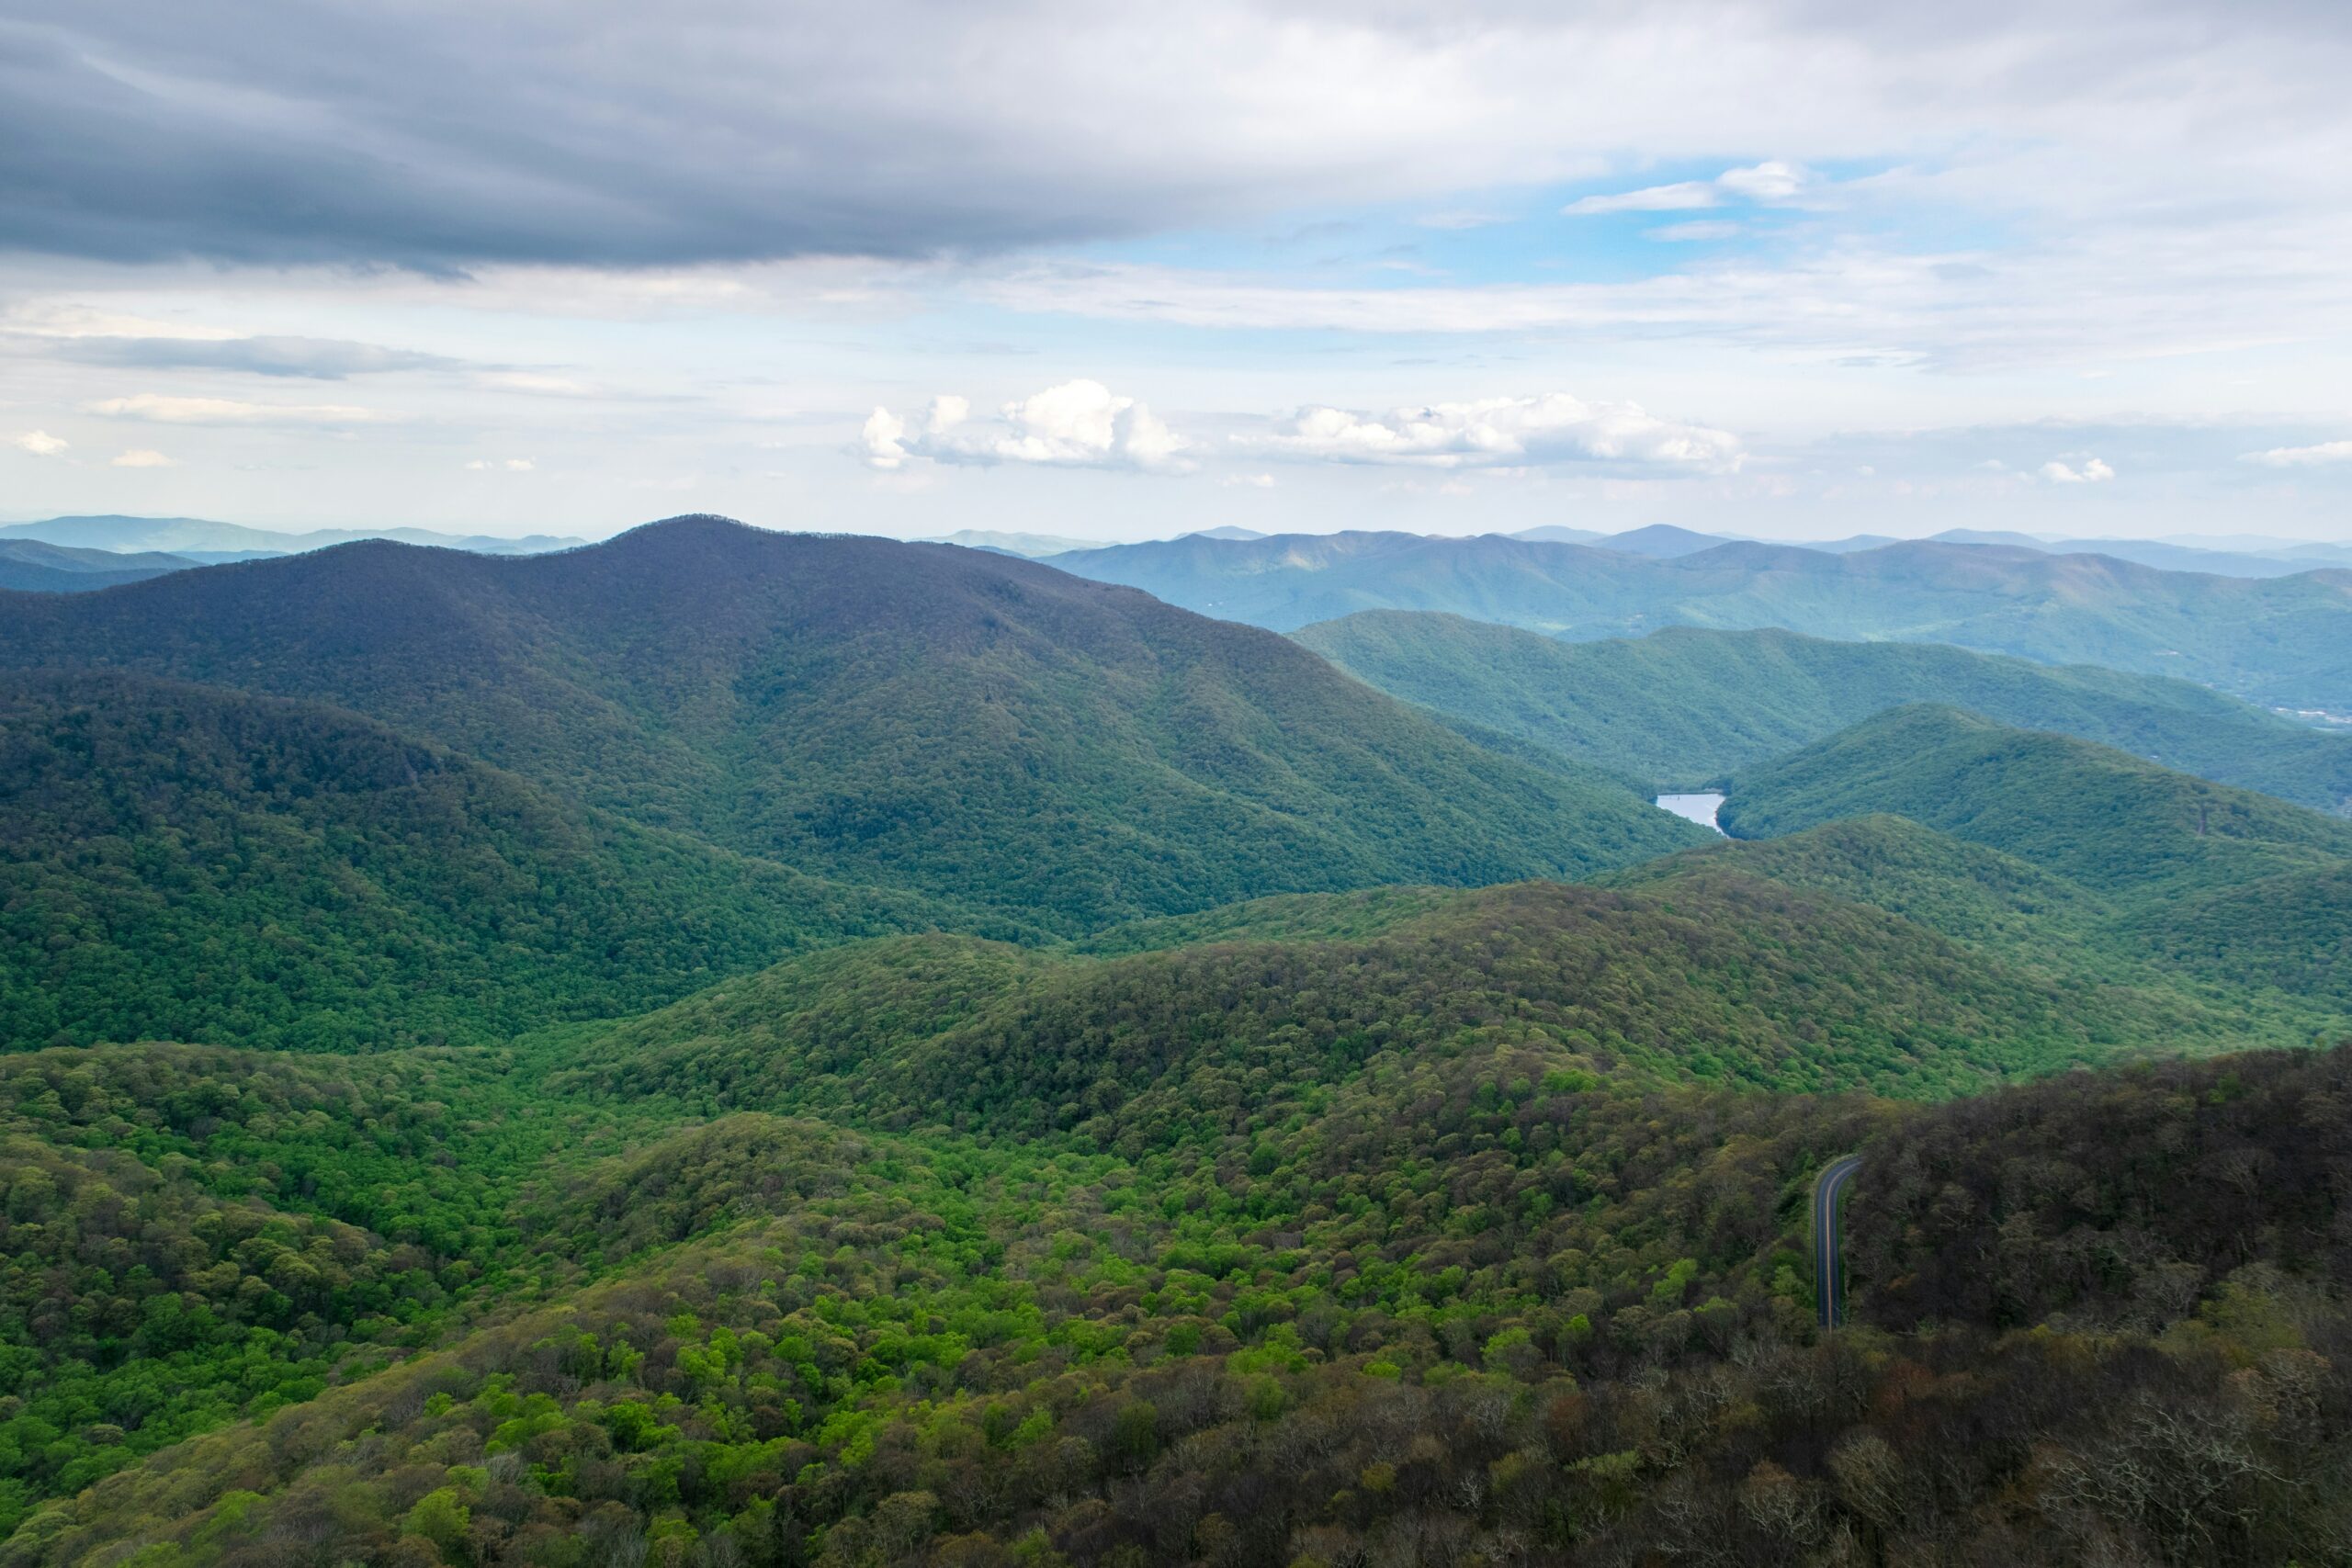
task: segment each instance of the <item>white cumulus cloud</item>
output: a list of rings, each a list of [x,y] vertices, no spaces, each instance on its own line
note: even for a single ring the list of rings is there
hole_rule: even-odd
[[[2086,457],[2080,459],[2078,466],[2071,466],[2064,460],[2053,460],[2044,463],[2037,472],[2041,479],[2052,484],[2068,485],[2104,482],[2115,478],[2115,469],[2097,457]]]
[[[899,469],[913,455],[904,444],[908,430],[905,420],[878,405],[866,419],[860,432],[859,447],[868,466],[885,471]]]
[[[152,449],[127,449],[110,460],[112,467],[130,468],[161,468],[177,466],[175,460],[159,451]]]
[[[2245,455],[2242,460],[2265,466],[2281,468],[2316,466],[2338,463],[2352,463],[2352,440],[2341,440],[2303,446],[2274,448]]]
[[[50,457],[60,456],[69,449],[71,444],[42,430],[35,429],[12,437],[9,444],[17,449],[37,457]]]
[[[1081,378],[1052,387],[1002,406],[996,417],[975,421],[967,399],[946,394],[934,398],[921,416],[910,420],[879,406],[865,420],[856,449],[869,467],[884,471],[899,470],[915,459],[977,465],[1012,463],[1076,468],[1127,468],[1163,472],[1186,471],[1194,465],[1187,454],[1191,446],[1133,398],[1116,395],[1101,382]]]
[[[1309,407],[1272,433],[1236,437],[1245,448],[1263,454],[1343,463],[1399,464],[1444,468],[1502,467],[1567,462],[1619,463],[1702,473],[1735,472],[1745,458],[1740,440],[1729,432],[1664,419],[1631,402],[1593,403],[1564,392],[1430,405],[1374,416],[1329,407]]]

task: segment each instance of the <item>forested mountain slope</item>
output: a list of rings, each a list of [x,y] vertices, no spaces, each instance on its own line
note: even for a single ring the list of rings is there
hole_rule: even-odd
[[[918,937],[859,944],[798,958],[612,1029],[567,1038],[565,1069],[603,1093],[679,1097],[700,1108],[831,1114],[892,1129],[940,1125],[996,1136],[1074,1130],[1125,1149],[1261,1119],[1351,1075],[1376,1052],[1515,1044],[1555,1048],[1594,1073],[1632,1066],[1648,1078],[1939,1095],[2131,1049],[2206,1050],[2233,1038],[2232,1027],[2174,1001],[2060,972],[2024,973],[2006,960],[1959,948],[1881,910],[1751,878],[1720,877],[1622,893],[1542,884],[1442,894],[1368,910],[1363,897],[1273,900],[1261,936],[1244,905],[1227,930],[1198,944],[1102,958],[1044,955],[958,937]],[[1330,906],[1332,931],[1315,931],[1308,904]]]
[[[615,1153],[459,1142],[465,1160],[542,1157],[538,1179],[486,1192],[481,1229],[395,1245],[373,1224],[314,1220],[301,1182],[278,1182],[262,1236],[205,1273],[205,1319],[172,1323],[158,1280],[116,1275],[113,1321],[201,1355],[258,1313],[375,1348],[294,1371],[283,1407],[139,1459],[138,1428],[50,1440],[93,1485],[27,1516],[2,1551],[9,1563],[99,1566],[139,1552],[205,1568],[337,1555],[358,1561],[818,1563],[1363,1560],[1445,1541],[1452,1554],[1601,1564],[1657,1559],[1789,1565],[1964,1549],[1977,1561],[2216,1564],[2328,1561],[2343,1541],[2352,1323],[2342,1306],[2347,1051],[2098,1073],[1944,1107],[1657,1087],[1631,1072],[1596,1077],[1555,1044],[1481,1043],[1396,1053],[1258,1133],[1204,1117],[1128,1157],[1080,1140],[990,1145],[736,1113]],[[138,1052],[44,1054],[11,1082],[17,1128],[89,1145],[116,1192],[230,1173],[322,1153],[375,1091],[245,1080],[271,1062]],[[1801,1270],[1809,1174],[1850,1149],[1869,1173],[1853,1203],[1853,1325],[1820,1342]],[[453,1238],[500,1262],[503,1310],[436,1351],[411,1350],[485,1299],[435,1245]],[[0,1452],[27,1501],[51,1487],[39,1417],[19,1405]],[[271,1249],[311,1252],[332,1298],[273,1290]],[[107,1075],[132,1066],[175,1089],[159,1125]],[[540,1097],[579,1135],[628,1102]],[[65,1209],[29,1182],[15,1211],[36,1224]],[[82,1204],[81,1235],[99,1240],[119,1207]],[[417,1305],[367,1304],[386,1268]],[[127,1383],[107,1394],[133,1416],[157,1395]],[[478,1112],[509,1102],[494,1079],[470,1085]],[[385,1129],[358,1144],[394,1152],[421,1131]],[[2267,1143],[2283,1126],[2312,1134],[2285,1156]],[[2210,1183],[2210,1201],[2154,1201]]]
[[[0,590],[60,592],[87,592],[147,579],[185,569],[194,564],[183,558],[153,552],[118,555],[106,551],[62,547],[37,540],[0,538]]]
[[[1142,588],[1174,604],[1285,631],[1372,609],[1438,611],[1577,639],[1634,636],[1677,624],[1724,629],[1779,627],[1826,638],[1941,642],[2062,664],[2093,663],[2136,672],[2189,677],[2264,705],[2352,710],[2352,572],[2324,570],[2260,581],[2159,570],[2110,558],[1973,546],[1905,542],[1842,555],[1789,546],[1735,543],[1661,560],[1586,546],[1501,537],[1437,538],[1398,534],[1346,533],[1236,541],[1193,538],[1057,556],[1061,570]]]
[[[2069,737],[2018,730],[1948,707],[1893,709],[1824,742],[1736,777],[1721,818],[1742,840],[1654,863],[1625,874],[1630,885],[1722,867],[1871,902],[2029,965],[2041,960],[2186,987],[2223,1007],[2295,998],[2288,1011],[2324,1032],[2352,1009],[2352,823],[2202,780]]]
[[[1696,841],[1699,831],[1654,810],[1616,779],[1482,749],[1283,640],[1007,557],[866,539],[775,535],[700,517],[649,526],[594,549],[504,559],[376,542],[189,573],[93,596],[0,596],[0,664],[123,669],[334,703],[507,769],[576,800],[829,878],[921,893],[1062,931],[1284,890],[1329,890],[1400,881],[1471,884],[1597,870]]]
[[[2352,823],[2165,768],[2122,752],[2065,736],[2019,729],[1951,706],[1922,705],[1890,710],[1814,746],[1739,774],[1720,818],[1727,829],[1742,837],[1768,837],[1866,812],[1890,812],[2033,863],[2090,887],[2167,896],[2244,884],[2277,873],[2315,869],[2352,855]]]
[[[492,1040],[552,1020],[639,1010],[809,943],[933,925],[920,899],[835,885],[575,806],[522,780],[334,708],[132,676],[0,673],[0,1045],[158,1038],[314,1049]]]
[[[2346,1051],[2243,1057],[2222,1068],[2151,1061],[2110,1073],[2081,1074],[1945,1105],[1931,1116],[1909,1119],[1872,1165],[1871,1201],[1854,1206],[1852,1259],[1875,1320],[1902,1328],[1945,1317],[2008,1328],[2053,1320],[2086,1327],[2156,1326],[2260,1258],[2336,1288],[2352,1283],[2352,1235],[2343,1223],[2343,1179],[2352,1162],[2352,1124],[2334,1113],[2351,1083]],[[2093,1254],[2106,1266],[2085,1271],[2078,1264]]]
[[[0,1425],[0,1517],[13,1521],[31,1499],[74,1491],[187,1435],[315,1397],[336,1378],[364,1375],[439,1338],[460,1302],[535,1289],[512,1214],[526,1177],[560,1149],[589,1152],[609,1116],[583,1120],[526,1105],[504,1058],[485,1051],[394,1052],[362,1057],[151,1044],[0,1055],[0,1171],[9,1200],[0,1228],[0,1384],[8,1404]]]
[[[1528,739],[1664,788],[1703,785],[1823,739],[1888,708],[1924,702],[1956,705],[2019,728],[2054,731],[2118,748],[2175,768],[2338,814],[2352,810],[2352,736],[2317,731],[2188,682],[2084,666],[2055,667],[1935,644],[1830,641],[1778,630],[1728,632],[1674,626],[1637,639],[1570,642],[1453,615],[1381,610],[1304,627],[1295,638],[1372,685],[1453,718]]]
[[[538,1179],[494,1183],[468,1220],[504,1215],[504,1228],[416,1235],[400,1208],[323,1224],[296,1181],[252,1207],[268,1245],[203,1260],[205,1317],[138,1333],[180,1336],[190,1374],[241,1348],[255,1372],[270,1363],[266,1334],[338,1348],[279,1372],[294,1403],[149,1458],[139,1416],[175,1408],[137,1378],[17,1373],[29,1404],[0,1428],[0,1461],[29,1501],[77,1454],[89,1492],[28,1517],[4,1549],[10,1562],[86,1562],[160,1542],[200,1563],[243,1562],[306,1539],[355,1557],[560,1559],[582,1548],[684,1557],[700,1541],[752,1563],[928,1557],[953,1534],[987,1554],[1044,1529],[1057,1555],[1094,1562],[1120,1546],[1182,1553],[1196,1532],[1264,1545],[1318,1524],[1377,1529],[1421,1512],[1464,1461],[1475,1474],[1519,1440],[1491,1423],[1531,1390],[1533,1432],[1573,1367],[1592,1381],[1704,1355],[1710,1337],[1804,1323],[1775,1213],[1818,1148],[1849,1143],[1885,1114],[1869,1106],[1657,1089],[1547,1067],[1550,1052],[1487,1050],[1392,1058],[1384,1082],[1346,1087],[1261,1160],[1231,1138],[1193,1139],[1130,1161],[1080,1146],[900,1137],[745,1112],[647,1139],[625,1155],[458,1141],[464,1161],[524,1157]],[[16,1092],[64,1086],[91,1109],[56,1130],[105,1148],[111,1192],[137,1194],[193,1155],[207,1173],[272,1156],[322,1168],[353,1111],[323,1084],[247,1089],[266,1060],[175,1062],[174,1049],[43,1054]],[[1255,1437],[1385,1405],[1364,1453],[1332,1452],[1348,1477],[1385,1461],[1404,1478],[1302,1513]],[[128,1066],[231,1109],[216,1122],[122,1132]],[[116,1332],[163,1318],[170,1283],[130,1271],[84,1285]],[[73,1397],[110,1399],[131,1424],[96,1443],[57,1430]],[[318,1295],[271,1290],[267,1273],[320,1232]],[[102,1248],[123,1212],[84,1185],[82,1235]],[[575,1130],[614,1126],[609,1102],[538,1098]],[[490,1325],[428,1355],[432,1325],[487,1309]],[[443,1240],[497,1264],[497,1292],[477,1291]],[[498,1082],[474,1082],[475,1116],[518,1103]],[[65,1201],[27,1191],[26,1215],[62,1218]],[[390,1310],[373,1292],[388,1271],[408,1298]],[[396,1150],[413,1130],[360,1139]]]

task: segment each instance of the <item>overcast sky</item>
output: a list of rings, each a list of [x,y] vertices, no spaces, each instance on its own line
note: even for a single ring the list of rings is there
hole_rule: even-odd
[[[924,536],[978,526],[1115,540],[1233,523],[1269,531],[1390,526],[1442,533],[1663,522],[1773,537],[2006,526],[2069,536],[2231,533],[2352,538],[2352,8],[2336,3],[1697,4],[967,5],[317,0],[14,0],[0,26],[0,512],[183,513],[274,526],[383,525],[597,535],[678,511],[719,511],[766,525]]]

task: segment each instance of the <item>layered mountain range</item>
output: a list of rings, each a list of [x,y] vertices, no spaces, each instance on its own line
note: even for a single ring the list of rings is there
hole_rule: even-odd
[[[1444,1562],[2324,1562],[2348,1540],[2352,1138],[2352,741],[2224,694],[2320,705],[2345,671],[2340,573],[2230,580],[1978,545],[1803,552],[1702,543],[1207,538],[1057,556],[762,531],[695,516],[567,552],[504,556],[371,540],[65,593],[0,591],[0,1560],[93,1568],[379,1563],[416,1568]],[[1815,1275],[1814,1179],[1859,1155],[1840,1224],[1842,1293]],[[1720,790],[1726,839],[1651,805],[1663,787]]]
[[[1236,541],[1190,538],[1057,556],[1063,570],[1136,587],[1194,611],[1285,631],[1375,608],[1436,611],[1575,639],[1638,636],[1676,625],[1730,630],[1776,627],[1824,638],[1942,642],[1982,651],[2192,679],[2264,705],[2352,711],[2352,573],[2330,568],[2262,580],[2158,570],[2108,557],[1960,544],[1894,543],[1842,554],[1789,545],[1732,543],[1657,558],[1588,545],[1489,536],[1462,539],[1397,534],[1342,533]]]
[[[2050,730],[2126,750],[2151,761],[2341,815],[2352,810],[2352,733],[2300,723],[2178,677],[2136,675],[2090,665],[2052,665],[1935,644],[1833,641],[1774,630],[1727,632],[1675,626],[1641,638],[1573,642],[1434,613],[1367,612],[1300,629],[1295,638],[1365,682],[1464,725],[1497,730],[1667,789],[1719,784],[1746,766],[1811,743],[1891,707],[1923,702],[1956,705],[2022,728]]]

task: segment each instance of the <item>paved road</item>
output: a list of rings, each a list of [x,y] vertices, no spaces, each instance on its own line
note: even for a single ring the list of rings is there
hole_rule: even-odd
[[[1820,1323],[1825,1329],[1837,1327],[1844,1319],[1842,1252],[1838,1224],[1843,1192],[1862,1164],[1859,1156],[1849,1156],[1831,1163],[1817,1176],[1813,1201],[1814,1263]]]

